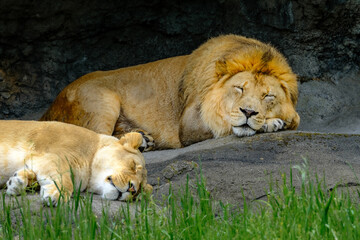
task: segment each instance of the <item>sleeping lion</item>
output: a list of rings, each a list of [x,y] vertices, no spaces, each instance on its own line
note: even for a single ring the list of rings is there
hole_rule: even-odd
[[[257,40],[235,35],[224,35],[209,40],[189,55],[174,57],[136,66],[109,71],[97,71],[81,77],[69,85],[61,92],[41,119],[61,121],[81,126],[99,133],[120,137],[131,131],[142,132],[145,150],[171,148],[178,148],[213,137],[217,138],[232,134],[240,137],[253,135],[258,132],[273,132],[283,129],[297,129],[300,119],[295,109],[298,97],[297,79],[283,55],[274,48]]]
[[[147,173],[143,156],[138,149],[144,139],[140,133],[127,133],[120,140],[114,137],[98,134],[84,128],[69,124],[54,122],[19,121],[14,120],[8,121],[0,120],[0,186],[7,185],[7,193],[11,195],[18,195],[29,185],[37,181],[41,187],[40,195],[44,203],[57,205],[60,194],[59,189],[66,202],[75,189],[86,190],[98,194],[109,200],[129,200],[136,196],[141,188],[147,192],[152,192],[152,187],[147,182]]]

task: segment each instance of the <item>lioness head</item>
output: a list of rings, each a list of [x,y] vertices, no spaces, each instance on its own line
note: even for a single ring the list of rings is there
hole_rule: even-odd
[[[152,187],[147,182],[147,175],[144,158],[138,149],[143,140],[142,135],[139,133],[132,132],[127,134],[119,140],[99,149],[95,156],[92,168],[91,178],[89,184],[89,191],[99,194],[104,198],[112,200],[118,199],[119,200],[129,200],[136,196],[142,188],[147,192],[152,192]]]
[[[239,137],[252,135],[259,131],[273,131],[267,127],[271,124],[275,125],[277,121],[280,121],[284,129],[296,129],[300,120],[299,116],[296,112],[295,108],[297,101],[298,95],[296,75],[292,71],[285,58],[275,49],[269,45],[260,42],[253,39],[249,39],[235,36],[231,36],[230,38],[226,38],[225,54],[218,56],[218,60],[215,63],[213,77],[206,80],[198,80],[209,83],[203,93],[201,108],[201,115],[203,120],[216,137],[228,135],[232,132]]]

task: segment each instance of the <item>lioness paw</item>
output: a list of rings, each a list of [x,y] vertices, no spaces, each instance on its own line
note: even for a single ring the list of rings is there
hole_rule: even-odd
[[[274,118],[272,119],[268,119],[262,127],[262,131],[265,132],[275,132],[284,129],[285,125],[285,122],[282,120],[278,118]]]
[[[140,146],[139,148],[140,152],[143,152],[152,150],[155,146],[155,142],[153,138],[150,134],[145,131],[141,130],[136,131],[139,132],[143,137],[143,142]]]
[[[56,186],[53,184],[49,184],[41,186],[40,194],[43,204],[49,206],[52,204],[53,206],[57,206],[59,197],[60,197],[60,193]]]
[[[6,184],[7,185],[7,189],[6,193],[10,195],[18,195],[23,191],[24,191],[27,185],[28,184],[27,179],[23,179],[15,173],[14,176],[10,177]]]
[[[147,184],[144,186],[143,187],[144,192],[151,194],[153,190],[153,187],[149,184]]]

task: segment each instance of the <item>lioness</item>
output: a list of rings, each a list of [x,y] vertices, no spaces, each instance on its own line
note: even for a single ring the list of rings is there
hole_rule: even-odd
[[[128,200],[138,193],[141,188],[150,193],[153,189],[147,182],[147,173],[143,156],[138,149],[143,139],[140,133],[127,133],[120,140],[114,137],[98,134],[86,129],[73,125],[55,122],[17,121],[13,120],[9,121],[1,120],[0,125],[0,186],[7,185],[7,193],[13,195],[18,194],[35,181],[41,186],[40,195],[44,203],[57,205],[61,190],[65,200],[73,193],[74,187],[82,191],[86,189],[91,192],[101,194],[102,198],[113,200]]]
[[[274,48],[257,40],[234,35],[224,35],[209,40],[189,55],[174,57],[141,65],[102,72],[94,72],[81,77],[66,87],[57,97],[54,102],[41,119],[61,121],[85,127],[100,133],[119,137],[130,131],[142,131],[147,144],[147,151],[152,147],[151,140],[155,140],[156,148],[177,148],[210,138],[226,136],[232,133],[240,137],[253,135],[257,132],[273,132],[282,129],[296,129],[301,119],[295,110],[298,94],[296,75],[292,71],[284,57]]]

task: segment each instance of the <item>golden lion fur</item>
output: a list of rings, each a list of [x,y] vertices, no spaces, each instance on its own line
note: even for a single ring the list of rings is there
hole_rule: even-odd
[[[134,130],[146,130],[155,140],[156,148],[176,148],[184,146],[213,137],[222,137],[233,133],[239,136],[253,135],[257,132],[270,132],[282,129],[297,129],[300,119],[295,110],[298,96],[296,75],[292,71],[285,58],[273,47],[256,40],[235,35],[224,35],[209,40],[189,55],[175,57],[135,66],[109,71],[91,73],[79,78],[64,89],[41,119],[61,121],[85,127],[100,133],[121,137],[124,133]]]
[[[34,181],[38,181],[41,187],[41,197],[47,204],[49,200],[56,204],[59,197],[59,187],[63,192],[66,201],[76,187],[77,190],[81,185],[81,192],[86,189],[97,194],[101,194],[103,198],[127,200],[140,189],[140,184],[147,191],[151,191],[152,187],[147,184],[147,175],[144,159],[138,148],[142,142],[142,136],[138,133],[129,133],[119,140],[114,137],[98,134],[92,131],[74,125],[56,122],[19,121],[14,120],[8,121],[0,120],[0,187],[7,182],[7,193],[12,194],[18,194]],[[132,193],[126,192],[131,182]],[[74,178],[72,180],[71,170]]]

